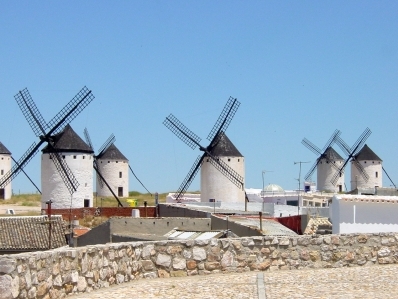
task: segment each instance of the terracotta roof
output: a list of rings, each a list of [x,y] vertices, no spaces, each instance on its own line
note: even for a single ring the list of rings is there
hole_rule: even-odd
[[[221,132],[217,143],[214,147],[210,149],[211,154],[215,156],[228,157],[243,157],[242,155],[226,135],[226,134]]]
[[[97,156],[97,159],[101,159],[120,160],[128,161],[128,160],[120,151],[114,144],[113,144],[109,146],[106,151],[105,151],[101,154]]]
[[[28,251],[49,250],[49,219],[47,215],[42,216],[24,216],[0,217],[0,251]],[[56,248],[66,246],[65,230],[64,230],[62,216],[52,216],[51,244],[51,248]]]
[[[85,143],[71,127],[69,124],[63,129],[63,131],[53,136],[52,136],[55,143],[56,148],[62,152],[68,152],[89,153],[94,153],[92,149]],[[55,152],[47,146],[42,149],[43,153]]]
[[[11,153],[0,141],[0,154],[7,154],[11,155]]]
[[[371,160],[376,161],[383,161],[366,145],[368,144],[365,144],[358,154],[354,156],[355,159],[359,161]]]

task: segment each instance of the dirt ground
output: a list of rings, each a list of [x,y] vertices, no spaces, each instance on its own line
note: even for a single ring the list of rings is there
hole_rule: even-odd
[[[7,210],[9,209],[13,209],[14,211],[14,215],[27,214],[27,213],[31,214],[33,213],[37,213],[37,215],[40,215],[41,207],[39,206],[30,206],[12,205],[0,205],[0,215],[7,215]]]

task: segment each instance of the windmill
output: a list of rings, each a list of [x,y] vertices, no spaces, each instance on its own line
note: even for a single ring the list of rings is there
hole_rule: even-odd
[[[32,159],[37,153],[42,145],[46,144],[49,149],[51,149],[50,157],[69,192],[71,196],[78,188],[79,184],[71,170],[64,160],[60,153],[54,140],[53,136],[62,132],[67,125],[94,99],[93,93],[84,86],[75,96],[51,121],[47,123],[42,116],[35,104],[29,92],[26,88],[18,92],[14,97],[22,112],[34,133],[39,139],[38,143],[34,142],[27,150],[24,154],[4,176],[0,179],[0,189],[5,186],[15,178]]]
[[[347,156],[347,158],[334,175],[331,181],[334,184],[343,173],[346,166],[350,160],[354,169],[355,166],[357,172],[362,178],[366,183],[369,179],[369,175],[366,172],[361,164],[356,158],[356,156],[360,151],[361,148],[364,144],[366,140],[371,134],[371,130],[367,127],[357,140],[352,147],[349,147],[339,135],[336,139],[336,142],[345,153]]]
[[[318,158],[305,176],[305,181],[310,180],[315,170],[317,170],[317,190],[331,190],[335,191],[337,181],[332,185],[331,180],[336,170],[339,170],[339,166],[335,163],[342,164],[343,159],[332,147],[341,133],[339,130],[335,130],[325,145],[322,150],[305,138],[302,140],[302,144],[304,145],[314,153],[318,156]],[[342,186],[344,183],[344,178],[342,175],[339,179],[338,187],[338,191],[342,192]]]
[[[112,133],[110,136],[105,142],[99,150],[97,155],[94,155],[93,162],[93,167],[97,174],[97,178],[98,184],[100,188],[104,188],[104,183],[117,201],[119,207],[123,207],[123,206],[118,197],[115,193],[112,188],[107,181],[104,176],[101,172],[101,167],[99,166],[98,157],[102,157],[100,156],[111,146],[112,146],[115,141],[115,137]],[[90,137],[87,129],[85,127],[84,132],[85,138],[91,149],[94,151],[94,148]]]
[[[245,202],[249,201],[244,191],[244,180],[242,176],[232,168],[216,154],[213,154],[213,150],[221,143],[226,144],[227,139],[225,132],[228,127],[240,104],[240,103],[237,99],[230,97],[226,104],[217,121],[207,137],[210,142],[208,146],[204,146],[200,145],[201,138],[191,131],[185,126],[172,114],[167,117],[163,123],[170,130],[179,138],[190,147],[194,149],[198,146],[200,151],[203,151],[203,154],[197,158],[175,195],[177,202],[181,202],[182,197],[192,182],[204,161],[208,162],[220,173],[236,186],[241,189],[245,196]],[[208,199],[202,197],[202,202]]]
[[[99,150],[97,155],[94,155],[93,163],[93,167],[97,174],[97,193],[101,196],[107,196],[110,194],[117,200],[119,206],[123,206],[118,197],[128,197],[128,183],[129,179],[128,174],[128,167],[135,177],[148,192],[148,193],[152,195],[135,174],[128,162],[128,160],[119,150],[114,144],[116,140],[115,136],[112,133],[108,139],[107,139]],[[87,129],[85,127],[84,133],[86,141],[94,152],[94,147]],[[112,189],[111,184],[117,187],[117,193]],[[105,184],[109,192],[102,191]],[[107,161],[107,163],[101,163]],[[117,163],[111,163],[112,161]],[[99,192],[98,189],[102,189]]]

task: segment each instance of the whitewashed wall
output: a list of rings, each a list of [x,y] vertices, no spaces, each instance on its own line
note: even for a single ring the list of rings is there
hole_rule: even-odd
[[[120,197],[128,197],[129,187],[129,172],[128,161],[114,160],[103,160],[99,159],[98,164],[101,174],[105,179],[112,189],[114,193],[118,196],[118,187],[123,187],[123,195]],[[97,179],[96,178],[96,188],[97,196],[101,196],[106,197],[113,196],[111,192],[108,187],[104,184],[102,189]],[[122,177],[120,179],[119,175],[120,171],[122,173]]]
[[[355,189],[357,187],[362,189],[367,188],[382,187],[382,177],[383,173],[381,161],[376,161],[369,160],[365,161],[358,161],[364,169],[367,174],[368,174],[369,178],[367,182],[364,179],[362,175],[354,165],[354,163],[351,163],[351,189]],[[377,177],[375,176],[377,172]]]
[[[329,164],[331,163],[327,163],[326,159],[321,159],[320,163],[318,163],[317,170],[317,188],[319,191],[323,191],[328,190],[334,192],[339,192],[339,185],[341,185],[343,190],[344,190],[344,172],[338,179],[335,185],[331,184],[332,179],[336,173],[337,169],[334,167]],[[339,168],[343,165],[344,161],[339,160],[341,161],[333,161],[338,168]]]
[[[207,158],[205,158],[202,164],[201,169],[201,202],[207,202],[211,199],[215,199],[216,201],[227,202],[244,202],[245,200],[244,190],[243,190],[234,184],[224,175],[218,170],[209,162],[207,162]],[[245,176],[244,157],[218,157],[227,164],[233,169],[241,176],[244,178]]]
[[[46,201],[52,199],[52,207],[61,209],[68,208],[79,208],[84,207],[84,199],[89,199],[91,208],[93,205],[93,158],[92,154],[72,153],[60,153],[65,156],[65,160],[75,177],[79,183],[77,191],[73,193],[72,198],[66,186],[48,153],[46,154],[42,154],[41,167],[41,178],[42,200],[42,208],[46,208]],[[73,159],[75,155],[77,159]]]
[[[3,174],[2,176],[0,171],[0,177],[1,179],[11,168],[11,155],[5,154],[0,154],[0,170],[1,172],[2,170]],[[12,183],[10,180],[10,183],[5,186],[4,189],[4,199],[8,200],[9,199],[11,198],[12,192]]]
[[[398,217],[396,216],[398,213],[398,197],[394,196],[377,196],[355,195],[335,195],[332,200],[331,211],[330,215],[333,226],[333,234],[360,233],[398,232]]]

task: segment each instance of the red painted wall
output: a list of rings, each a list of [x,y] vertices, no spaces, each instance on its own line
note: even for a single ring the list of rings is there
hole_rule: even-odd
[[[301,215],[291,216],[286,217],[274,218],[274,220],[278,221],[278,222],[295,232],[300,235],[302,235],[301,226]]]

